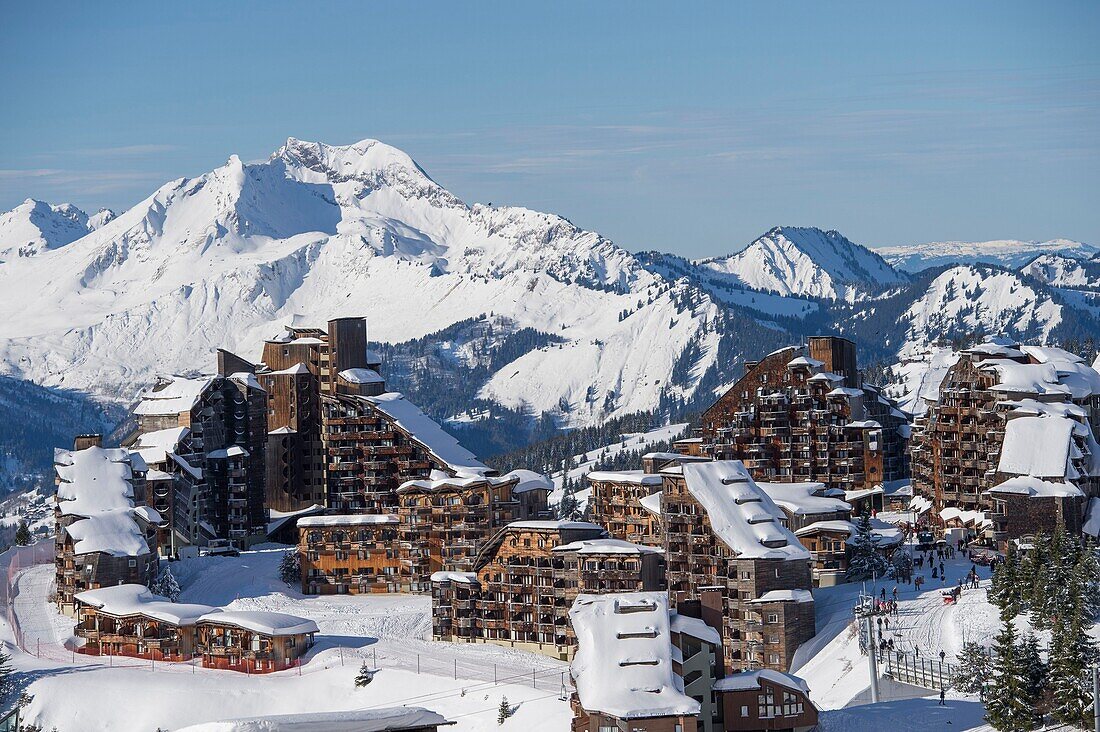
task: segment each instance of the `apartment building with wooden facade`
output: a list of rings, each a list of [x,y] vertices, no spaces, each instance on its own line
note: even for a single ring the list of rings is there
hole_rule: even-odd
[[[140,456],[122,448],[104,449],[97,435],[77,438],[75,450],[56,450],[54,459],[57,482],[55,501],[55,571],[57,604],[63,613],[75,613],[74,596],[83,591],[124,583],[146,584],[158,575],[156,536],[163,520],[156,510],[139,502],[144,500],[144,465]]]
[[[386,592],[398,592],[407,587],[407,576],[403,569],[399,544],[399,517],[393,514],[315,515],[299,518],[298,523],[302,592],[306,594],[364,594]]]
[[[432,578],[433,606],[433,637],[444,640],[497,643],[565,659],[571,657],[576,640],[568,623],[568,610],[577,594],[664,589],[663,552],[659,549],[609,538],[602,527],[586,522],[539,520],[510,523],[479,549],[471,572],[437,572]]]
[[[158,479],[166,481],[158,486],[157,498],[161,505],[169,505],[168,553],[190,545],[204,545],[213,539],[230,539],[242,547],[262,538],[268,517],[265,501],[266,406],[267,396],[247,362],[227,352],[218,351],[218,375],[198,377],[159,377],[152,387],[143,392],[134,411],[138,428],[123,443],[133,449],[157,452]]]
[[[753,479],[749,470],[740,461],[712,461],[685,464],[666,470],[661,504],[669,595],[677,602],[700,597],[706,588],[722,588],[722,630],[726,672],[764,668],[786,671],[798,646],[815,635],[811,555],[785,525],[786,515]]]
[[[937,393],[926,397],[925,412],[915,422],[911,447],[914,491],[932,498],[934,515],[945,525],[969,517],[973,532],[1001,543],[1043,531],[1050,533],[1059,525],[1076,534],[1083,529],[1092,510],[1100,517],[1100,448],[1095,437],[1100,429],[1100,374],[1080,358],[1059,348],[1025,345],[1000,338],[960,352],[942,379]]]
[[[746,373],[702,415],[698,442],[678,444],[678,448],[719,460],[741,460],[755,479],[773,482],[821,481],[828,487],[850,492],[867,490],[909,475],[905,448],[908,418],[876,387],[863,383],[857,368],[855,343],[839,337],[810,337],[806,346],[782,348],[757,362],[746,362]]]

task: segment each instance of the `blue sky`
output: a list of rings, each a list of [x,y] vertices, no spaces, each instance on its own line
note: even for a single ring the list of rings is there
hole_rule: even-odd
[[[29,197],[124,210],[170,179],[204,173],[235,153],[247,160],[265,158],[289,136],[341,144],[373,136],[407,150],[436,180],[467,201],[516,204],[559,213],[631,250],[657,249],[704,257],[738,248],[775,224],[832,227],[869,246],[947,239],[1068,237],[1100,244],[1100,2],[1039,3],[1002,1],[960,3],[375,3],[5,3],[0,38],[0,210]]]

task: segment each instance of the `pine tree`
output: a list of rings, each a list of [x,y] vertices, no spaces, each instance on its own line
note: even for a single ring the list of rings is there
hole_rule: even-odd
[[[973,694],[979,693],[990,676],[991,672],[991,662],[989,656],[979,644],[973,641],[964,643],[959,654],[955,673],[952,680],[954,688],[964,693]]]
[[[1001,619],[1010,620],[1020,614],[1025,609],[1025,592],[1032,586],[1023,581],[1024,572],[1021,567],[1018,553],[1010,541],[1006,554],[1005,560],[997,565],[994,570],[988,595],[989,601],[1000,609]]]
[[[280,561],[279,570],[279,575],[281,580],[288,585],[295,586],[301,582],[301,570],[300,555],[296,549],[292,549],[285,552]]]
[[[1022,669],[1025,682],[1026,700],[1039,712],[1046,708],[1045,700],[1048,670],[1040,655],[1040,649],[1037,637],[1029,632],[1024,637],[1019,647],[1019,663]]]
[[[508,718],[512,716],[513,711],[508,701],[507,697],[503,697],[498,708],[498,725],[502,725]]]
[[[848,543],[852,551],[846,576],[847,581],[857,581],[877,577],[885,577],[889,567],[887,561],[876,547],[869,514],[865,514],[859,519],[856,535],[850,539]]]
[[[1050,559],[1050,539],[1047,535],[1040,533],[1033,538],[1032,546],[1020,564],[1018,574],[1023,600],[1029,612],[1032,625],[1038,629],[1048,628],[1046,615],[1047,597],[1047,581],[1046,576],[1049,570],[1048,563]]]
[[[986,720],[1000,732],[1027,732],[1037,725],[1037,715],[1026,699],[1026,681],[1019,663],[1019,650],[1016,645],[1016,637],[1014,624],[1005,620],[995,642],[992,664],[992,682],[986,700]]]
[[[15,535],[15,543],[20,546],[25,546],[32,543],[33,538],[26,522],[21,520]]]
[[[182,591],[169,566],[165,566],[154,581],[150,584],[150,589],[153,593],[168,598],[173,602],[177,602]]]
[[[1059,722],[1084,726],[1090,722],[1090,698],[1089,669],[1096,658],[1096,650],[1087,632],[1091,623],[1085,616],[1079,578],[1074,575],[1071,582],[1072,600],[1068,606],[1060,609],[1056,624],[1052,629],[1052,638],[1049,655],[1049,686],[1052,697],[1051,710],[1053,717]]]
[[[361,688],[366,686],[372,682],[377,669],[371,668],[364,662],[361,666],[357,675],[354,681],[354,683],[357,688]]]
[[[17,693],[17,688],[15,672],[11,666],[11,656],[4,651],[0,651],[0,707],[6,708],[12,698]]]

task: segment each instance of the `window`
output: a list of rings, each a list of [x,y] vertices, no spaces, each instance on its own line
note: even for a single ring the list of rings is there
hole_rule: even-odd
[[[129,561],[128,559],[128,566],[132,568],[136,568],[138,562],[134,559],[130,559]]]
[[[742,705],[741,708],[741,717],[746,718],[749,716],[749,706],[747,705]]]
[[[768,623],[779,623],[779,617],[777,613],[768,613],[766,621]]]

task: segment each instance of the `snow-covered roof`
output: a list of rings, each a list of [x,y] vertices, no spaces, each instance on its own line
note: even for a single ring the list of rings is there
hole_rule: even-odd
[[[139,453],[148,464],[163,463],[167,461],[169,452],[175,452],[179,443],[189,435],[190,431],[188,427],[176,427],[172,428],[141,433],[131,449]]]
[[[579,554],[652,554],[664,553],[664,550],[656,547],[638,544],[615,538],[603,538],[599,539],[581,540],[554,547],[551,551],[558,552],[575,552]]]
[[[698,618],[681,614],[675,610],[670,610],[670,629],[674,632],[690,636],[701,640],[715,646],[721,646],[721,637],[718,631]]]
[[[1049,482],[1033,476],[1019,476],[1009,479],[987,490],[991,494],[1015,494],[1024,495],[1035,498],[1058,497],[1083,497],[1084,493],[1075,484]]]
[[[820,368],[825,365],[823,361],[818,360],[805,356],[800,356],[793,359],[787,363],[787,367],[798,367],[803,366],[813,368]]]
[[[177,732],[395,732],[403,730],[424,730],[454,724],[438,713],[419,707],[394,707],[332,712],[311,712],[281,715],[274,715],[204,723],[181,728]]]
[[[878,421],[872,420],[857,420],[855,421],[851,421],[844,425],[844,427],[859,429],[880,429],[882,425]]]
[[[655,492],[639,499],[639,502],[643,509],[650,513],[659,517],[661,514],[661,502],[662,492]]]
[[[232,445],[227,448],[220,449],[212,451],[207,454],[207,458],[218,459],[225,459],[231,457],[241,457],[249,455],[248,451],[244,448],[238,445]]]
[[[268,372],[266,375],[297,375],[310,373],[309,368],[303,363],[299,362],[292,366],[281,370]]]
[[[1002,359],[990,359],[977,364],[978,369],[995,372],[998,382],[990,389],[1001,392],[1040,395],[1069,395],[1070,389],[1059,382],[1057,369],[1051,363],[1020,363],[1015,361]]]
[[[773,590],[766,592],[761,596],[750,601],[752,603],[790,602],[801,603],[813,602],[812,594],[809,590],[801,589],[789,589],[785,590]]]
[[[988,341],[967,349],[962,349],[962,353],[989,356],[999,356],[1005,358],[1021,358],[1025,355],[1019,348],[1018,344],[1014,342],[1010,344]]]
[[[191,410],[198,401],[203,391],[212,380],[208,377],[191,378],[179,376],[163,377],[153,386],[140,393],[140,401],[134,410],[135,415],[148,416],[160,416],[177,415]]]
[[[1058,416],[1085,419],[1088,415],[1088,410],[1081,405],[1070,402],[1042,402],[1032,398],[1024,398],[1016,400],[1004,400],[997,402],[997,406],[1002,407],[1016,415],[1049,416]]]
[[[107,448],[94,446],[79,450],[55,450],[55,469],[59,480],[56,496],[61,514],[85,516],[103,511],[119,509],[129,509],[133,504],[131,453],[124,448]]]
[[[229,380],[245,385],[246,387],[260,391],[265,391],[259,382],[256,376],[253,372],[244,371],[242,372],[235,372],[228,377]]]
[[[351,368],[339,372],[337,376],[352,384],[371,384],[384,383],[384,378],[375,371],[367,368]]]
[[[589,482],[608,482],[641,485],[662,485],[662,479],[660,475],[647,473],[641,470],[625,470],[621,471],[592,471],[587,474]]]
[[[75,595],[75,599],[82,604],[97,608],[99,612],[116,617],[142,615],[178,626],[192,625],[204,616],[220,612],[220,609],[207,605],[172,602],[167,598],[152,593],[146,586],[138,584],[124,584],[85,591]]]
[[[940,517],[945,523],[949,521],[956,520],[965,525],[981,526],[991,524],[992,520],[986,517],[984,512],[972,510],[965,510],[954,507],[946,507],[940,511]]]
[[[522,520],[508,523],[505,528],[512,529],[537,530],[543,531],[562,530],[604,530],[604,527],[589,522],[565,520]]]
[[[767,493],[756,484],[741,461],[714,461],[703,463],[687,463],[682,467],[687,489],[706,511],[714,534],[740,557],[762,559],[809,560],[810,554],[781,522],[786,517]]]
[[[819,482],[775,483],[757,481],[757,485],[781,508],[789,513],[799,515],[808,515],[851,511],[851,506],[843,500],[818,494],[826,489],[824,484]]]
[[[667,593],[660,592],[578,595],[569,613],[578,642],[578,649],[571,665],[571,672],[582,708],[590,712],[600,712],[623,719],[647,718],[699,714],[700,704],[683,693],[683,680],[673,670]]]
[[[760,689],[762,679],[793,690],[799,690],[806,694],[809,694],[809,687],[803,679],[793,675],[769,669],[761,669],[731,674],[715,681],[713,689],[719,692],[748,691]]]
[[[435,582],[443,582],[447,581],[471,584],[477,584],[477,574],[473,572],[438,571],[431,574],[430,581]]]
[[[807,381],[828,381],[832,383],[844,381],[844,377],[833,372],[820,372],[810,377]]]
[[[303,528],[349,526],[358,526],[382,524],[399,524],[399,516],[392,514],[351,514],[349,515],[329,515],[307,516],[298,519],[297,526]]]
[[[913,494],[912,480],[908,478],[889,481],[883,483],[884,496],[896,496],[911,497]]]
[[[1078,423],[1072,419],[1057,417],[1036,417],[1024,416],[1008,420],[1005,429],[1005,434],[997,469],[1001,472],[1016,475],[1027,475],[1041,477],[1066,477],[1073,432]]]
[[[863,396],[863,390],[849,387],[836,387],[825,395],[828,397],[836,397],[840,396],[855,397]]]
[[[490,469],[479,461],[474,454],[465,448],[453,437],[447,433],[434,421],[427,416],[415,405],[404,398],[402,394],[395,392],[390,392],[381,395],[362,397],[391,419],[399,427],[419,442],[438,459],[461,474],[472,475],[482,475]]]
[[[550,491],[554,490],[554,485],[553,480],[546,476],[537,472],[525,469],[515,469],[503,475],[502,479],[507,480],[511,480],[515,479],[519,482],[512,488],[512,494],[520,494],[536,490],[541,490]]]
[[[291,615],[269,611],[219,610],[200,617],[199,621],[223,625],[228,625],[262,634],[276,636],[293,635],[319,632],[315,621]]]
[[[95,553],[102,553],[120,557],[136,557],[150,553],[151,550],[142,530],[135,519],[140,517],[158,525],[162,519],[152,507],[143,506],[136,508],[131,507],[111,509],[92,513],[86,517],[77,519],[63,529],[74,540],[74,554],[81,555]]]

